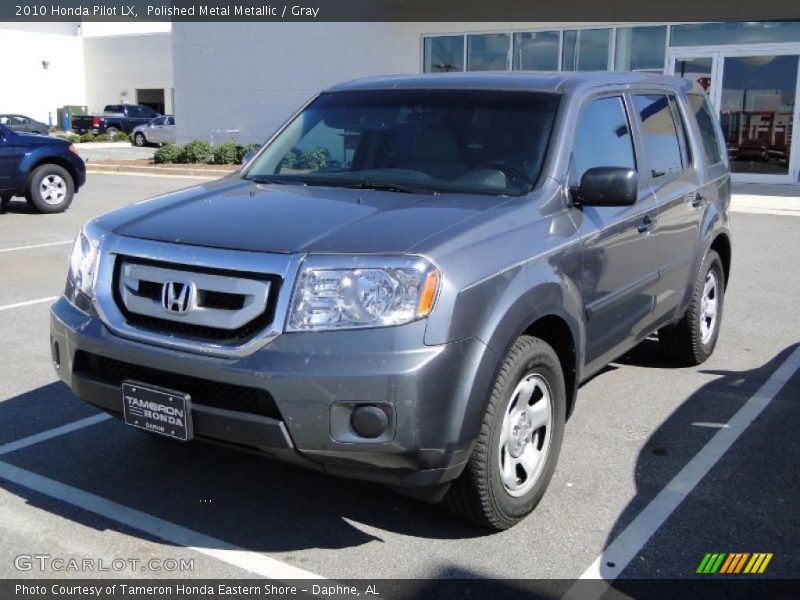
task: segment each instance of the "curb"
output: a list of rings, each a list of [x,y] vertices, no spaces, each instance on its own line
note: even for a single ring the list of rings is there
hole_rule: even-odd
[[[177,168],[141,166],[113,165],[87,163],[86,168],[88,173],[110,173],[133,174],[143,174],[163,176],[199,177],[220,178],[235,172],[237,169],[223,170],[196,168],[189,167],[183,168]]]

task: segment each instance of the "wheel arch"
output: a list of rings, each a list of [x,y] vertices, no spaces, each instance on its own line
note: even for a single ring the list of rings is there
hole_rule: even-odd
[[[46,164],[54,164],[65,169],[72,179],[73,187],[77,192],[80,179],[75,168],[67,158],[56,155],[48,154],[37,156],[30,156],[29,160],[23,161],[20,165],[20,174],[17,193],[26,193],[31,181],[33,173],[36,169]]]
[[[726,233],[719,233],[712,241],[709,247],[710,249],[715,251],[720,257],[722,263],[724,275],[724,287],[727,288],[730,276],[732,253],[730,238]]]

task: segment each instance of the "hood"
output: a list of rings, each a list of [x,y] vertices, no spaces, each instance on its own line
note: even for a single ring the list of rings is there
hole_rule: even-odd
[[[30,134],[15,132],[14,133],[16,137],[15,142],[19,145],[32,146],[42,146],[46,145],[53,146],[62,146],[66,148],[70,146],[71,142],[56,137],[34,134]]]
[[[283,185],[260,185],[232,176],[203,185],[185,189],[126,207],[101,217],[99,224],[106,229],[123,236],[174,243],[261,252],[282,253],[307,252],[336,253],[402,253],[429,237],[475,216],[507,199],[482,195],[441,194],[437,196],[327,187]]]

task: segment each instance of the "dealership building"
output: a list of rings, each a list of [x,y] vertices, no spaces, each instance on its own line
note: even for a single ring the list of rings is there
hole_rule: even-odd
[[[231,136],[246,142],[263,140],[299,106],[323,88],[340,81],[369,75],[458,71],[507,71],[528,70],[555,71],[628,70],[679,75],[703,87],[720,116],[735,180],[770,183],[798,183],[800,151],[792,133],[797,125],[800,42],[800,21],[769,22],[683,23],[320,23],[173,23],[173,54],[176,118],[179,140]]]

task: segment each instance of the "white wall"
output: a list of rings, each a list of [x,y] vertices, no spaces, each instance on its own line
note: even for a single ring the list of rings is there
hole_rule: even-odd
[[[48,123],[48,113],[52,113],[53,124],[57,121],[56,109],[67,104],[84,105],[86,101],[83,61],[83,40],[75,34],[77,29],[70,23],[25,24],[31,27],[21,27],[17,24],[0,24],[0,70],[3,82],[0,86],[0,113],[17,113],[26,115],[43,122]],[[42,61],[48,61],[48,68],[44,70]]]
[[[84,65],[86,76],[86,94],[88,107],[91,112],[102,112],[105,105],[115,103],[137,103],[136,89],[165,89],[165,112],[172,113],[172,96],[173,78],[171,33],[153,33],[148,34],[84,38]]]
[[[241,23],[195,23],[175,22],[173,26],[173,58],[175,70],[175,110],[178,143],[198,138],[209,139],[213,130],[239,129],[241,133],[235,138],[243,142],[261,142],[305,101],[322,89],[339,82],[363,76],[386,74],[421,73],[422,34],[428,33],[471,32],[566,26],[562,23],[278,23],[261,22]]]

